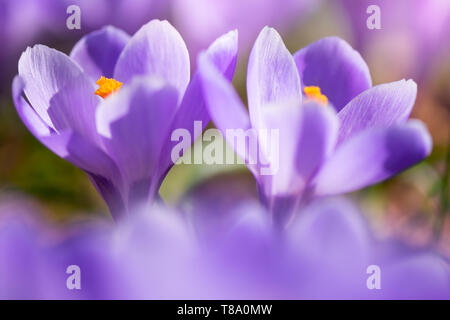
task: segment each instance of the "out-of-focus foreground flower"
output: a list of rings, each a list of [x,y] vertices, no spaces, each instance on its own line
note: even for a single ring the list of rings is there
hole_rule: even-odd
[[[228,140],[227,130],[232,129],[252,130],[257,139],[259,153],[264,160],[255,161],[253,153],[232,141],[228,141],[245,161],[256,179],[263,203],[278,216],[287,214],[288,218],[298,205],[312,197],[334,195],[357,190],[386,179],[424,159],[431,152],[432,142],[428,132],[421,122],[413,120],[407,121],[415,102],[417,87],[413,80],[402,80],[372,87],[369,70],[362,57],[344,41],[334,37],[322,39],[300,50],[292,56],[286,48],[280,36],[274,29],[266,27],[261,32],[250,55],[247,77],[247,92],[249,108],[249,115],[233,88],[204,56],[199,58],[199,67],[208,109],[215,124]],[[273,152],[274,147],[267,135],[269,130],[277,130],[279,134],[278,154]],[[262,163],[276,163],[276,171],[271,175],[266,175],[261,171]]]
[[[177,31],[166,21],[152,20],[130,38],[124,31],[111,27],[105,27],[82,38],[74,47],[69,57],[60,52],[42,45],[37,45],[24,51],[19,61],[19,72],[14,80],[12,89],[15,106],[22,120],[34,136],[50,150],[82,169],[87,173],[108,205],[112,214],[116,217],[126,212],[135,202],[146,200],[152,201],[157,195],[160,184],[175,160],[171,158],[172,145],[169,137],[175,128],[184,128],[192,132],[194,120],[202,121],[205,127],[210,120],[204,106],[197,73],[190,80],[190,68],[189,55],[183,40]],[[205,53],[230,82],[236,64],[237,46],[237,31],[232,31],[216,40]],[[193,132],[192,141],[197,137]]]
[[[450,298],[450,271],[448,262],[431,251],[416,251],[393,242],[379,242],[373,238],[367,225],[355,208],[347,202],[337,199],[324,202],[316,202],[304,209],[287,229],[281,232],[272,226],[267,211],[253,202],[231,209],[226,223],[211,223],[216,232],[208,232],[207,241],[194,218],[160,207],[144,207],[115,226],[102,223],[71,227],[70,236],[59,237],[43,232],[44,225],[32,223],[17,214],[2,216],[0,226],[0,298],[37,298],[76,299],[99,298],[192,299],[293,299],[348,298],[376,299],[385,298]],[[66,287],[67,267],[71,265],[79,266],[81,290],[70,290]],[[376,265],[380,270],[380,289],[369,289],[367,267]]]

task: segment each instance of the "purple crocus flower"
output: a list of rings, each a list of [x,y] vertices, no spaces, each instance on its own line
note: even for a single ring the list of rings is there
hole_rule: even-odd
[[[247,92],[249,108],[249,116],[233,88],[204,56],[199,57],[199,66],[207,107],[214,122],[225,136],[228,129],[254,130],[257,139],[258,149],[264,161],[277,162],[279,169],[272,175],[263,175],[261,168],[263,161],[255,162],[250,153],[234,141],[228,141],[235,149],[236,153],[244,159],[256,179],[262,201],[273,212],[277,212],[276,218],[284,219],[285,213],[289,217],[295,207],[313,196],[328,196],[354,191],[386,179],[422,160],[430,153],[432,141],[424,125],[416,120],[407,121],[415,101],[417,87],[413,80],[404,80],[372,86],[369,70],[362,57],[344,41],[334,37],[322,39],[300,50],[292,56],[286,48],[280,36],[274,29],[265,27],[256,40],[249,59],[247,78]],[[272,159],[270,153],[271,145],[259,131],[277,129],[279,133],[279,154]]]
[[[176,128],[185,128],[193,132],[193,120],[200,120],[206,126],[209,120],[202,98],[199,79],[197,73],[190,79],[189,55],[183,40],[177,31],[166,21],[152,20],[131,37],[121,30],[111,27],[105,27],[82,38],[75,46],[69,56],[43,45],[37,45],[24,51],[19,61],[19,72],[13,81],[12,90],[14,102],[19,115],[32,134],[50,150],[82,169],[86,172],[108,205],[112,214],[116,217],[127,210],[137,201],[155,199],[162,180],[172,165],[170,133]],[[206,54],[226,78],[231,80],[235,69],[237,50],[237,31],[232,31],[217,39],[209,48]],[[96,88],[95,81],[101,86]]]

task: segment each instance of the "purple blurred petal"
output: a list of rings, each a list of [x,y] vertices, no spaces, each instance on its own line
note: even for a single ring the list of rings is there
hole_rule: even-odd
[[[394,259],[388,260],[380,265],[383,271],[382,290],[388,292],[391,299],[450,299],[450,284],[449,265],[447,261],[432,252],[423,252],[410,255],[401,259]]]
[[[376,127],[386,127],[404,122],[408,119],[415,102],[417,90],[417,84],[412,80],[400,80],[400,81],[379,85],[371,88],[363,92],[347,104],[338,114],[341,124],[339,135],[339,143],[353,135],[365,129]]]
[[[150,183],[164,144],[168,142],[170,128],[177,105],[178,93],[175,88],[156,79],[150,78],[135,79],[129,86],[123,88],[119,92],[105,100],[99,105],[96,118],[98,130],[103,139],[107,151],[120,167],[130,193],[129,200],[142,200],[149,196]]]
[[[418,121],[411,121],[405,124],[382,129],[378,128],[365,131],[341,144],[325,164],[314,181],[316,195],[329,195],[353,191],[382,181],[400,172],[422,160],[431,152],[432,144],[431,137],[423,124]]]
[[[360,214],[351,203],[343,199],[331,199],[323,201],[315,201],[300,214],[287,229],[287,234],[295,251],[302,254],[306,258],[322,262],[324,267],[332,265],[333,267],[343,270],[352,265],[357,265],[366,263],[370,253],[371,240],[368,226]],[[352,263],[348,264],[351,259]]]
[[[112,26],[106,26],[85,36],[79,40],[73,48],[69,56],[80,65],[85,73],[90,76],[93,81],[97,80],[102,76],[109,78],[113,78],[115,65],[123,49],[131,37],[123,31]]]
[[[353,50],[349,44],[343,40],[336,37],[331,37],[322,39],[311,44],[295,53],[294,57],[303,86],[317,86],[321,88],[322,93],[328,97],[330,103],[334,106],[337,111],[341,110],[344,106],[360,93],[371,87],[371,79],[368,67],[365,62],[357,51]]]
[[[171,26],[168,21],[152,20],[134,34],[120,55],[115,68],[114,75],[116,79],[127,84],[135,76],[140,75],[160,77],[169,84],[173,86],[178,90],[179,98],[181,99],[185,91],[190,79],[190,66],[189,55],[185,43],[176,29]]]
[[[249,60],[247,78],[247,85],[248,101],[250,116],[253,127],[258,128],[264,128],[262,117],[262,109],[268,106],[300,106],[302,101],[300,79],[292,56],[285,46],[280,36],[277,31],[271,28],[265,27],[259,35],[253,47]]]
[[[66,55],[56,50],[43,45],[36,45],[32,48],[29,48],[21,55],[18,68],[20,77],[23,79],[25,87],[24,89],[26,96],[30,103],[39,115],[48,126],[53,127],[50,117],[46,112],[50,106],[50,101],[54,95],[56,93],[67,85],[71,80],[84,76],[79,66],[75,63]]]

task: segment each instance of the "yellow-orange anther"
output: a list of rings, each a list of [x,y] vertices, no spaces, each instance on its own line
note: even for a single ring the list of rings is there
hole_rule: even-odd
[[[315,101],[321,104],[322,105],[327,105],[328,103],[328,99],[325,95],[321,93],[320,87],[316,86],[307,86],[303,88],[303,90],[307,98]]]
[[[95,92],[95,94],[101,96],[99,97],[105,98],[111,94],[117,92],[120,88],[124,84],[112,78],[107,78],[102,76],[102,77],[95,83],[99,85],[99,87]]]

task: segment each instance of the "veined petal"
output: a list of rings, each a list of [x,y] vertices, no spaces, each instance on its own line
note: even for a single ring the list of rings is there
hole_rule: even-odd
[[[152,20],[134,34],[119,56],[114,73],[114,78],[122,82],[126,83],[130,82],[133,77],[138,75],[160,77],[166,82],[177,89],[180,101],[190,80],[190,66],[189,55],[185,43],[177,30],[166,21]]]
[[[431,152],[432,144],[431,137],[422,122],[412,120],[405,124],[386,128],[376,128],[364,131],[341,144],[324,165],[314,181],[316,195],[330,195],[354,191],[384,180],[404,170],[422,160]]]
[[[12,95],[13,101],[19,116],[29,131],[35,136],[43,136],[53,134],[55,130],[48,126],[22,96],[23,91],[24,87],[24,82],[22,78],[18,75],[16,75],[12,83]]]
[[[396,124],[405,122],[408,118],[414,105],[417,92],[417,84],[412,80],[402,80],[394,82],[380,85],[371,88],[365,91],[349,102],[338,114],[341,124],[339,135],[340,142],[357,133],[365,129],[375,127],[387,127]]]
[[[53,127],[50,117],[47,113],[52,97],[60,90],[66,86],[68,82],[84,76],[80,67],[66,55],[56,50],[43,45],[36,45],[32,48],[28,48],[21,56],[18,64],[19,76],[24,80],[24,90],[27,98],[34,109],[48,126]]]
[[[119,56],[131,37],[125,32],[112,26],[106,26],[85,36],[79,40],[73,48],[69,56],[80,65],[85,73],[95,82],[97,80],[102,76],[109,78],[113,78],[114,74],[114,69]]]
[[[150,183],[153,177],[154,170],[164,144],[168,142],[170,126],[177,106],[178,92],[174,87],[154,78],[138,78],[114,95],[103,101],[98,108],[96,118],[98,132],[102,137],[106,149],[116,162],[122,171],[129,193],[129,200],[135,201],[134,197],[142,199],[150,196]]]
[[[248,67],[247,82],[247,86],[248,100],[250,116],[253,127],[258,128],[264,128],[264,124],[262,118],[262,109],[268,106],[300,106],[302,102],[300,79],[292,56],[285,46],[279,34],[273,28],[265,27],[258,36],[250,55]]]
[[[349,44],[343,40],[336,37],[328,37],[315,42],[295,53],[294,57],[303,86],[318,86],[337,111],[341,110],[349,101],[365,90],[371,87],[371,79],[368,67],[365,62],[357,51],[353,50]]]
[[[95,114],[97,107],[101,100],[100,97],[94,94],[95,88],[92,82],[83,75],[67,81],[66,85],[53,95],[49,102],[48,114],[56,131],[60,132],[68,130],[75,132],[96,145],[101,146],[101,142],[96,129],[95,118]]]

